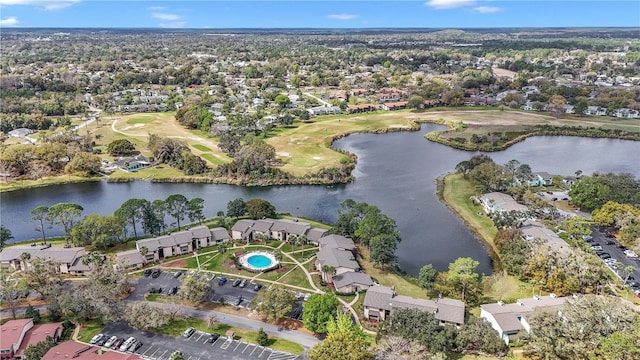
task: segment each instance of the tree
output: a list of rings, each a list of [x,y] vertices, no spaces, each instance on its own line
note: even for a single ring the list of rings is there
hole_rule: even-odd
[[[600,341],[599,349],[598,353],[602,354],[606,360],[631,360],[640,358],[640,321],[636,321],[635,328],[634,330],[623,330],[614,332]]]
[[[47,307],[47,316],[49,321],[51,322],[55,322],[59,321],[62,317],[62,310],[59,303],[57,299],[53,298],[49,303]]]
[[[234,217],[236,218],[245,215],[247,212],[247,207],[245,201],[241,198],[237,198],[227,203],[227,216]]]
[[[63,281],[62,275],[59,271],[59,264],[52,261],[44,260],[40,258],[36,258],[31,261],[28,269],[23,272],[23,275],[29,288],[34,289],[39,292],[48,300],[52,300],[60,293]]]
[[[438,273],[438,271],[434,268],[432,264],[427,264],[422,267],[419,272],[418,280],[418,284],[424,289],[426,289],[427,293],[434,288]]]
[[[290,101],[289,97],[283,94],[280,94],[276,96],[274,100],[275,103],[282,108],[285,108],[290,102]]]
[[[276,208],[272,204],[265,200],[256,198],[251,198],[246,203],[247,213],[252,219],[271,218],[276,216]]]
[[[354,324],[348,313],[338,313],[336,320],[332,319],[327,323],[328,334],[324,341],[318,343],[310,350],[308,355],[311,360],[334,360],[338,359],[351,360],[366,360],[373,359],[374,355],[369,349],[369,345],[364,334],[361,329]]]
[[[40,232],[42,236],[43,243],[46,243],[45,229],[45,225],[44,223],[47,218],[48,213],[49,209],[47,206],[41,205],[30,210],[31,219],[38,222],[38,227],[35,228],[35,231]]]
[[[29,318],[33,319],[34,324],[38,324],[41,320],[40,310],[36,309],[30,304],[26,309],[25,312],[25,318]]]
[[[259,292],[253,301],[254,309],[258,312],[266,316],[268,321],[275,321],[285,317],[289,313],[290,313],[297,304],[297,300],[295,296],[291,291],[277,287],[272,287]]]
[[[614,297],[604,296],[586,295],[578,298],[569,300],[561,307],[562,316],[558,316],[558,311],[543,312],[533,316],[529,322],[534,331],[525,349],[525,353],[530,357],[536,359],[585,359],[596,352],[599,345],[603,342],[607,344],[606,339],[616,332],[633,332],[637,325],[637,313],[627,304]]]
[[[391,267],[395,266],[397,263],[397,257],[395,254],[397,247],[398,239],[392,234],[379,234],[370,239],[370,245],[371,246],[370,259],[374,265],[383,268],[386,266]]]
[[[177,294],[178,298],[187,303],[196,304],[204,300],[209,299],[213,296],[214,290],[212,283],[205,278],[195,275],[188,275],[181,278],[181,285]]]
[[[466,351],[480,351],[484,353],[499,356],[504,356],[508,348],[504,341],[500,338],[489,322],[483,318],[472,317],[468,322],[461,327],[456,338],[456,342],[459,349]]]
[[[556,118],[557,119],[560,115],[564,113],[564,107],[567,103],[567,101],[563,96],[559,95],[553,95],[550,99],[547,108],[550,111],[555,114]]]
[[[11,231],[3,225],[0,225],[0,250],[2,250],[5,246],[8,241],[14,238],[12,235]]]
[[[381,326],[380,333],[386,337],[391,335],[400,336],[406,339],[416,340],[422,345],[426,346],[430,352],[442,352],[449,351],[454,347],[456,334],[453,326],[441,326],[432,312],[415,309],[398,309],[385,319]]]
[[[506,188],[511,184],[513,180],[506,168],[493,162],[484,162],[470,170],[468,174],[469,178],[481,184],[485,190],[501,190]]]
[[[122,233],[124,225],[124,220],[112,215],[90,214],[86,216],[73,227],[70,234],[70,239],[75,245],[80,246],[90,245],[105,249],[110,245],[118,241]]]
[[[598,181],[593,177],[584,177],[573,184],[569,192],[572,203],[586,209],[594,209],[599,208],[607,202],[611,191],[610,187]]]
[[[316,333],[327,333],[327,321],[334,319],[336,317],[340,303],[336,295],[330,292],[323,294],[315,294],[311,295],[304,305],[302,318],[305,328]]]
[[[332,277],[336,274],[336,269],[334,266],[328,265],[322,265],[321,270],[323,280],[327,282],[331,282],[332,281]]]
[[[57,344],[51,336],[47,336],[46,339],[35,344],[30,345],[25,349],[24,354],[27,359],[32,360],[39,360],[52,348]]]
[[[175,351],[172,353],[171,354],[169,359],[172,360],[184,360],[184,358],[183,354],[179,351]]]
[[[583,237],[591,234],[591,224],[589,220],[581,216],[576,216],[568,219],[563,222],[562,227],[567,233],[570,236],[575,240],[582,239]]]
[[[84,176],[88,176],[94,174],[99,174],[101,166],[101,160],[99,156],[88,152],[81,151],[76,153],[68,164],[65,168],[66,173],[78,173]]]
[[[133,228],[134,234],[134,238],[138,238],[137,231],[137,224],[143,216],[143,210],[148,206],[148,201],[144,199],[132,198],[124,202],[119,208],[115,210],[114,214],[116,217],[125,221]]]
[[[149,234],[157,236],[160,232],[163,226],[164,221],[159,218],[159,215],[155,208],[154,203],[148,202],[145,205],[142,210],[140,220],[144,232]],[[161,200],[155,200],[160,202],[163,207],[164,202]]]
[[[178,231],[180,231],[180,221],[184,219],[188,212],[189,207],[189,203],[186,197],[180,194],[173,194],[168,197],[165,201],[167,213],[171,216],[176,220],[177,224]]]
[[[114,156],[119,155],[124,155],[129,154],[135,151],[135,146],[129,140],[125,139],[119,139],[113,141],[107,145],[107,149],[108,153]]]
[[[262,327],[260,327],[258,331],[257,340],[258,344],[261,346],[265,346],[269,345],[270,342],[268,336]]]
[[[422,108],[424,105],[424,98],[418,95],[413,95],[408,99],[407,103],[407,107],[411,108],[416,109]]]
[[[442,102],[447,105],[456,107],[456,108],[464,103],[464,90],[451,90],[442,94]]]
[[[75,222],[80,216],[83,210],[83,209],[80,205],[72,203],[58,203],[50,206],[47,216],[47,221],[48,221],[61,226],[65,234],[65,240],[69,243],[69,237],[71,228],[73,228]]]
[[[197,222],[201,224],[205,218],[203,213],[204,207],[204,199],[196,197],[190,200],[188,204],[188,217],[191,222]]]
[[[449,270],[447,274],[447,283],[451,286],[453,290],[461,294],[461,300],[465,302],[465,297],[471,294],[473,295],[470,299],[466,299],[468,303],[472,300],[477,300],[476,294],[480,292],[482,285],[482,276],[476,272],[479,262],[469,257],[463,257],[457,259],[449,265]]]
[[[3,303],[10,312],[15,321],[17,314],[17,310],[19,306],[20,298],[14,295],[26,289],[24,284],[3,274],[3,276],[0,276],[0,296],[3,300]]]
[[[574,106],[574,110],[575,114],[580,115],[578,116],[583,116],[588,107],[588,104],[586,100],[580,100],[582,101],[578,101]]]
[[[123,315],[124,320],[128,322],[131,327],[140,330],[146,330],[152,328],[160,328],[169,322],[169,318],[165,312],[162,309],[147,302],[139,301],[135,301],[128,304]]]

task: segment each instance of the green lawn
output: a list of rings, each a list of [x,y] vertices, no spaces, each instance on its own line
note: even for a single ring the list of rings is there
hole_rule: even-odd
[[[222,164],[223,162],[221,159],[213,154],[209,153],[202,153],[198,155],[200,156],[211,163],[214,164],[219,165],[217,164]]]
[[[92,320],[82,325],[78,335],[78,340],[85,342],[89,342],[93,336],[99,333],[105,326],[99,322],[101,321],[96,320]]]
[[[284,276],[279,279],[279,281],[285,283],[296,286],[303,287],[308,289],[313,290],[307,279],[306,275],[302,269],[298,267],[296,268]]]
[[[192,147],[201,151],[206,152],[210,152],[211,150],[211,149],[203,145],[199,144],[193,144]]]
[[[397,274],[392,271],[383,270],[373,266],[369,261],[360,261],[361,264],[365,273],[369,275],[382,285],[390,287],[395,285],[396,292],[399,294],[419,298],[425,298],[425,291],[414,282]],[[368,259],[369,254],[368,249],[360,246],[359,251],[362,256],[365,260]]]
[[[149,123],[155,120],[155,117],[151,116],[141,115],[137,115],[139,116],[132,117],[126,120],[127,124],[133,125],[138,124],[144,124]]]

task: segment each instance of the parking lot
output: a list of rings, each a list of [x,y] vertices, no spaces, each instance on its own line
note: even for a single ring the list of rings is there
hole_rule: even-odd
[[[134,337],[143,344],[135,353],[145,359],[154,360],[169,360],[172,353],[177,350],[181,351],[185,360],[228,360],[251,359],[274,360],[284,360],[303,359],[302,355],[296,355],[279,351],[238,340],[230,340],[221,335],[214,343],[207,343],[208,333],[197,331],[190,337],[181,337],[177,338],[136,330],[128,326],[125,322],[117,321],[109,325],[102,330],[103,334],[110,336],[114,335],[120,338]]]
[[[214,288],[214,293],[212,297],[204,300],[217,302],[223,297],[225,303],[247,308],[251,307],[251,300],[256,296],[257,292],[253,288],[253,284],[249,283],[245,288],[233,287],[232,284],[234,279],[229,278],[227,282],[221,286],[218,283],[219,275],[215,279],[211,280]],[[184,275],[176,278],[173,272],[162,271],[156,279],[151,276],[144,276],[140,277],[135,285],[135,290],[129,295],[129,299],[134,300],[144,300],[144,294],[149,292],[153,289],[162,289],[160,293],[164,295],[169,295],[174,287],[180,287],[181,283],[181,279]],[[213,274],[206,272],[199,275],[209,280]]]
[[[588,240],[589,244],[593,246],[600,246],[603,251],[594,251],[597,255],[603,259],[608,257],[621,264],[618,269],[612,265],[608,265],[614,273],[616,273],[623,281],[627,275],[623,273],[622,269],[627,266],[631,266],[635,269],[630,276],[627,285],[635,285],[630,287],[635,290],[640,290],[640,260],[637,258],[633,258],[628,256],[624,253],[624,249],[620,247],[620,243],[604,229],[593,227],[592,238]]]

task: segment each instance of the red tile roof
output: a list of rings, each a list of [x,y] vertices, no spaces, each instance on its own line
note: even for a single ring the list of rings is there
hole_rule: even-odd
[[[41,360],[67,360],[71,359],[80,360],[143,360],[138,355],[127,353],[123,353],[112,351],[106,351],[100,347],[88,345],[73,341],[67,341],[53,347],[43,356]]]
[[[45,340],[49,336],[55,339],[55,335],[61,335],[62,331],[62,325],[61,321],[56,323],[53,323],[36,325],[29,329],[26,334],[15,355],[19,355],[23,354],[25,349],[30,345],[34,345],[40,342]],[[59,332],[56,334],[57,330]]]
[[[20,337],[24,331],[24,328],[34,321],[32,319],[21,319],[17,320],[11,320],[4,324],[0,326],[0,349],[9,349],[13,346],[16,347],[21,345],[17,343],[20,339]]]

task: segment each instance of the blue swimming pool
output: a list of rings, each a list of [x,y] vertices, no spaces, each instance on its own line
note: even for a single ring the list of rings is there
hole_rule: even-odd
[[[267,268],[271,266],[273,262],[270,258],[264,255],[260,254],[254,254],[256,255],[252,255],[247,258],[247,262],[253,267],[257,269]]]

